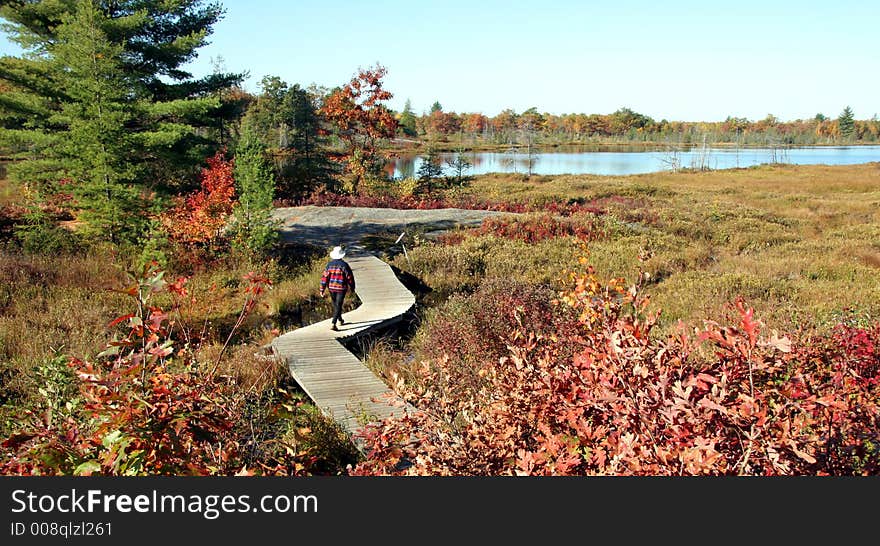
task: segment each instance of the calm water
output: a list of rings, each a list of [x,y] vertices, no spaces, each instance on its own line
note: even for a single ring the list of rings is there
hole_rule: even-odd
[[[539,153],[533,157],[532,174],[585,174],[618,175],[638,174],[670,170],[674,161],[682,168],[698,168],[721,169],[746,167],[767,163],[844,165],[880,161],[880,146],[848,146],[832,147],[824,146],[783,149],[761,148],[710,148],[706,150],[694,149],[685,150],[674,153],[658,149],[631,151],[575,151]],[[469,175],[484,174],[493,172],[528,173],[527,155],[523,153],[512,154],[495,152],[469,152],[464,155],[473,166],[464,173]],[[417,156],[403,156],[388,165],[388,173],[397,179],[414,176],[423,160]],[[454,154],[444,153],[439,155],[447,175],[453,174],[446,162],[454,159]]]

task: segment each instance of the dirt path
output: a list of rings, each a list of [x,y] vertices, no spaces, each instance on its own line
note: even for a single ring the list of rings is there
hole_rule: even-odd
[[[272,216],[282,223],[279,228],[283,242],[310,244],[328,248],[338,245],[349,247],[358,245],[365,236],[389,231],[398,233],[418,228],[430,231],[451,229],[457,226],[475,226],[480,224],[485,217],[509,213],[463,209],[405,210],[382,208],[310,206],[276,208]]]

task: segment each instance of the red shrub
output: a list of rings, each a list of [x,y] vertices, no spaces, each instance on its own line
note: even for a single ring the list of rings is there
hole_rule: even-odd
[[[110,323],[109,328],[122,328],[122,333],[93,362],[72,358],[69,363],[79,387],[81,402],[70,400],[68,410],[26,411],[19,431],[2,442],[3,458],[0,474],[31,475],[220,475],[264,473],[269,474],[304,473],[307,459],[291,453],[259,463],[262,468],[245,468],[239,437],[235,435],[236,424],[241,420],[246,398],[229,392],[215,375],[216,363],[206,374],[196,362],[190,336],[175,318],[181,299],[188,296],[183,278],[171,284],[163,280],[163,273],[152,263],[138,280],[122,291],[136,300],[136,312],[121,316]],[[249,313],[265,287],[266,279],[258,275],[248,275],[247,300],[241,314]],[[151,295],[165,290],[172,291],[178,303],[168,312],[150,303]]]
[[[481,362],[493,362],[506,355],[509,333],[519,328],[537,332],[544,332],[556,322],[552,317],[558,310],[551,303],[553,292],[548,288],[505,279],[494,279],[484,284],[472,295],[467,297],[455,296],[444,312],[425,325],[423,335],[427,342],[422,344],[420,350],[423,356],[431,360],[440,360],[446,355],[457,355],[447,362],[448,383],[452,389],[469,389],[477,380],[476,373]]]
[[[627,288],[618,280],[602,283],[589,272],[572,279],[572,287],[559,297],[559,305],[577,314],[576,322],[566,313],[552,313],[552,324],[537,330],[519,325],[506,338],[508,349],[503,358],[483,358],[471,365],[478,380],[471,389],[449,389],[466,346],[420,366],[420,379],[406,395],[423,413],[367,428],[363,437],[370,451],[367,460],[354,469],[354,474],[600,474],[629,475],[726,474],[767,475],[877,474],[880,470],[880,396],[876,382],[876,350],[879,329],[848,331],[795,346],[786,336],[763,336],[760,323],[740,300],[733,305],[739,323],[724,327],[711,321],[693,337],[682,332],[661,341],[650,338],[656,315],[647,314],[647,300],[638,285]],[[696,349],[707,341],[715,352],[711,358],[702,357]],[[840,334],[849,340],[842,348],[838,343]]]
[[[532,244],[548,239],[563,237],[576,237],[585,241],[597,240],[604,235],[595,221],[595,217],[579,214],[577,218],[562,218],[554,216],[548,213],[535,216],[521,217],[492,217],[484,219],[480,227],[469,230],[467,233],[475,235],[488,235],[526,242]],[[458,244],[464,237],[464,233],[456,232],[448,236],[442,236],[441,240],[447,244]]]
[[[162,223],[171,241],[184,246],[208,248],[215,246],[222,237],[222,232],[235,204],[234,164],[232,160],[226,159],[223,152],[219,152],[207,160],[208,166],[200,172],[200,189],[190,195],[177,198],[175,206],[161,217]]]

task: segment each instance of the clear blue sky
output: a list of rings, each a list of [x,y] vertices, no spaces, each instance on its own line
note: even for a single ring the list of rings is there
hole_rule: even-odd
[[[481,112],[491,117],[507,107],[520,112],[532,106],[549,113],[609,113],[624,106],[658,119],[717,121],[731,115],[757,120],[772,114],[783,120],[813,117],[818,112],[834,118],[848,104],[860,120],[880,112],[880,0],[736,0],[722,4],[711,0],[500,1],[490,0],[419,2],[399,0],[224,0],[226,14],[190,68],[197,77],[211,72],[212,61],[222,57],[227,70],[250,72],[244,88],[257,93],[257,83],[264,75],[277,75],[290,84],[334,86],[347,82],[359,68],[381,63],[389,70],[384,86],[395,95],[388,105],[399,110],[408,98],[417,114],[427,110],[436,99],[447,111]],[[0,40],[0,53],[16,53],[5,39]]]

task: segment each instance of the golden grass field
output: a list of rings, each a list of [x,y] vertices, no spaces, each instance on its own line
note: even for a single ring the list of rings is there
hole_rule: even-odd
[[[612,212],[603,219],[609,236],[588,245],[589,262],[601,276],[636,279],[640,268],[651,275],[648,288],[655,309],[662,309],[661,330],[680,320],[697,325],[705,318],[718,320],[725,311],[725,303],[740,295],[769,326],[785,329],[827,327],[846,315],[853,319],[880,316],[880,163],[851,166],[813,166],[769,165],[742,169],[702,172],[669,172],[630,176],[521,176],[496,174],[478,177],[464,192],[488,199],[530,201],[579,199],[597,202]],[[451,293],[460,285],[473,285],[488,275],[554,282],[559,268],[576,269],[581,248],[570,240],[552,240],[533,245],[481,236],[453,248],[426,243],[410,252],[408,260],[398,255],[394,264],[422,278],[428,285]]]

